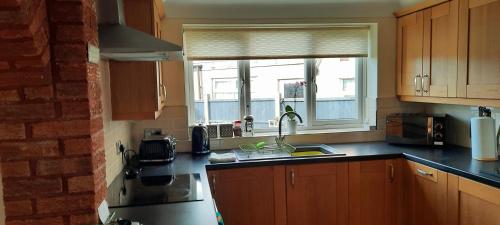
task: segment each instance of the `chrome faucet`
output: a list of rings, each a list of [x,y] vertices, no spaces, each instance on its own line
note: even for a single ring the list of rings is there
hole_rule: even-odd
[[[284,117],[290,115],[290,114],[294,114],[299,119],[300,123],[303,123],[303,121],[300,115],[295,112],[291,111],[292,112],[287,112],[282,115],[279,120],[279,130],[278,137],[275,138],[275,141],[278,147],[281,148],[285,142],[285,137],[286,136],[282,135],[282,121]]]

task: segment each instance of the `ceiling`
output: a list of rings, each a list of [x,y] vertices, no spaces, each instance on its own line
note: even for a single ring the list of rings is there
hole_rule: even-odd
[[[237,19],[244,18],[248,19],[267,18],[307,18],[330,17],[391,17],[393,12],[400,8],[417,2],[422,0],[163,0],[165,4],[167,16],[173,18],[233,18]]]

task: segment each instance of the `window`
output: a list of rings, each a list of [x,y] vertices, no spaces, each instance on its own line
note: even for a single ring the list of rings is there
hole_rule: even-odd
[[[195,123],[229,123],[242,118],[248,113],[254,116],[257,131],[268,131],[276,129],[279,118],[284,112],[287,105],[291,106],[304,120],[298,129],[320,129],[324,127],[330,128],[341,125],[359,126],[363,121],[363,99],[362,84],[365,58],[357,58],[344,59],[334,58],[306,59],[277,59],[226,61],[191,61],[193,76],[192,85],[195,91],[194,96],[200,96],[199,93],[203,93],[204,97],[195,99]]]
[[[256,27],[226,27],[195,25],[184,27],[184,41],[188,84],[187,89],[191,123],[227,123],[242,119],[246,115],[254,115],[256,132],[275,131],[279,118],[285,111],[286,106],[292,107],[303,119],[303,123],[299,125],[299,129],[322,129],[342,127],[361,127],[364,122],[365,87],[364,83],[368,53],[368,27],[359,25],[332,27],[322,25],[302,27],[276,27],[272,26]]]

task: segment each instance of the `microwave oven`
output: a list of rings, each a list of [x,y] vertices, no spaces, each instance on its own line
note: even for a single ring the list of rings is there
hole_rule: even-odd
[[[446,142],[446,121],[447,115],[412,114],[404,113],[400,113],[396,114],[391,114],[386,117],[386,142],[396,144],[418,145],[435,146],[443,146]]]

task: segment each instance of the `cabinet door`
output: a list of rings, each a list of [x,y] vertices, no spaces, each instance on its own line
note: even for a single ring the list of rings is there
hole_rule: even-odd
[[[401,17],[398,19],[397,38],[397,87],[398,95],[418,96],[422,96],[422,76],[423,38],[423,12],[418,12]]]
[[[423,68],[423,83],[422,92],[423,96],[444,97],[456,97],[457,74],[458,34],[458,0],[454,0],[430,8],[424,11],[424,27]]]
[[[287,201],[286,205],[287,219],[287,225],[344,225],[348,223],[348,163],[324,163],[322,164],[300,165],[286,166],[287,176]]]
[[[500,99],[500,44],[500,9],[500,0],[460,0],[460,23],[459,62],[459,97],[492,99]]]
[[[500,225],[500,189],[479,183],[454,175],[449,175],[449,221],[448,225]]]
[[[416,225],[446,225],[447,201],[447,173],[419,164],[413,162],[407,161],[404,171],[404,180],[403,189],[406,193],[404,195],[403,201],[406,205],[402,216],[408,220],[403,224]]]
[[[393,160],[375,160],[355,162],[349,162],[349,225],[397,225],[402,224],[400,211],[402,207],[401,202],[401,195],[400,188],[402,171],[401,170],[401,160],[397,159]]]
[[[209,177],[213,196],[226,225],[285,225],[286,221],[285,200],[285,170],[283,166],[277,166],[273,167],[258,167],[213,171],[209,171]]]

